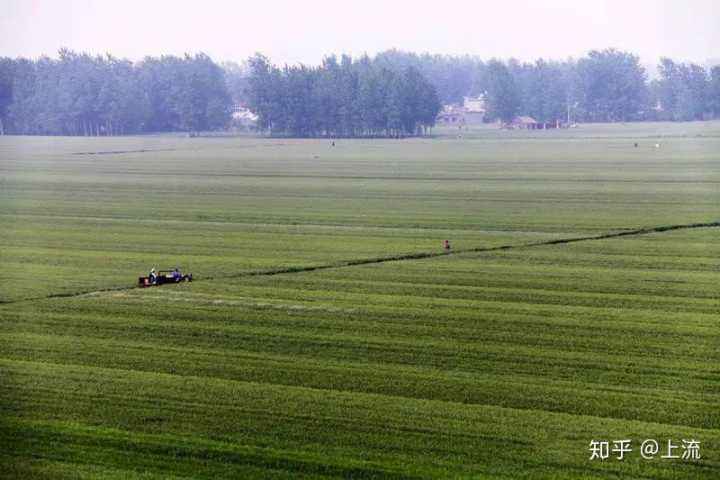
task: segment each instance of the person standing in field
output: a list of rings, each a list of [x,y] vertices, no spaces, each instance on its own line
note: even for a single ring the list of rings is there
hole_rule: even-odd
[[[443,241],[443,247],[446,252],[449,252],[451,249],[450,243],[447,239]]]

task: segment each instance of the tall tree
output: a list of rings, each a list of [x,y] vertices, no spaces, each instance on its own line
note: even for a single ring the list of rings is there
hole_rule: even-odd
[[[701,66],[694,64],[677,63],[668,58],[662,58],[658,67],[660,78],[657,88],[658,101],[662,112],[662,118],[669,120],[694,120],[703,119],[704,113],[712,110],[711,103],[709,98],[710,84],[707,73]]]
[[[708,92],[707,99],[709,108],[713,113],[716,118],[720,117],[720,66],[715,66],[711,69],[710,76],[710,80],[708,86]]]
[[[565,117],[568,104],[569,87],[567,83],[567,77],[562,64],[555,62],[548,62],[541,59],[527,67],[528,84],[523,96],[523,102],[522,111],[541,122],[554,122]]]
[[[248,100],[247,96],[249,71],[250,69],[246,62],[239,64],[235,62],[223,62],[221,66],[225,73],[227,89],[232,99],[233,103],[246,105]]]
[[[10,106],[13,99],[13,90],[14,62],[8,58],[0,58],[0,135],[4,135]]]
[[[248,106],[255,112],[258,117],[258,128],[261,130],[268,130],[273,131],[273,121],[280,122],[280,116],[279,100],[275,94],[279,93],[282,87],[280,74],[276,67],[269,62],[268,58],[258,53],[254,56],[248,59],[248,64],[250,69],[250,73],[248,77]],[[282,124],[277,126],[282,130]]]
[[[647,96],[645,72],[636,55],[612,49],[608,49],[601,51],[592,50],[586,57],[579,60],[577,65],[581,96],[580,103],[589,121],[626,121],[640,118],[645,105]]]
[[[434,124],[440,106],[435,89],[416,68],[410,66],[398,71],[385,68],[385,61],[373,61],[365,56],[356,61],[345,55],[338,61],[336,57],[327,57],[319,67],[287,66],[281,70],[272,64],[263,56],[257,55],[248,61],[250,68],[248,96],[250,108],[258,115],[260,130],[269,130],[272,135],[311,136],[338,136],[349,137],[382,135],[395,137],[421,134]]]
[[[507,66],[498,60],[491,60],[487,65],[486,79],[487,85],[487,104],[488,110],[487,114],[490,119],[499,119],[504,122],[511,122],[517,114],[520,107],[520,93],[514,79]]]

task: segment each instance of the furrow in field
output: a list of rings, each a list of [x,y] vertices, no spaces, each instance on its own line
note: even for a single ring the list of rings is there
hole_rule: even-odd
[[[535,356],[506,351],[502,360],[493,362],[474,361],[471,370],[445,370],[423,362],[419,355],[414,363],[396,363],[399,357],[346,359],[299,354],[294,356],[212,346],[172,346],[172,340],[165,346],[140,341],[34,334],[1,334],[0,339],[5,359],[20,361],[37,358],[40,362],[168,374],[361,393],[374,393],[401,397],[581,414],[591,409],[596,416],[719,428],[720,422],[711,409],[720,399],[720,392],[706,391],[706,377],[689,365],[674,367],[633,366],[618,359],[600,358],[602,369],[588,361],[585,378],[559,374],[558,365],[548,370],[549,350]],[[616,381],[620,372],[642,374],[643,384]],[[685,388],[682,393],[675,391],[678,379],[684,381]],[[523,368],[522,363],[532,363],[533,369]],[[574,367],[579,368],[580,357],[576,357]]]
[[[537,247],[568,244],[580,242],[601,240],[666,232],[679,230],[720,227],[720,221],[710,222],[649,227],[597,235],[556,239],[512,245],[513,244],[490,247],[481,247],[439,252],[424,252],[348,260],[330,263],[313,265],[284,267],[254,271],[249,271],[219,276],[207,276],[196,281],[208,281],[257,276],[267,276],[298,273],[391,262],[418,260],[460,254],[494,252]],[[114,287],[104,289],[76,292],[58,293],[19,300],[8,300],[0,301],[0,304],[5,304],[53,298],[62,298],[73,297],[95,293],[129,290],[135,287]]]
[[[160,440],[157,453],[177,455],[182,459],[202,456],[202,452],[186,452],[177,442],[189,448],[198,443],[217,442],[204,456],[209,459],[222,458],[230,468],[248,456],[232,461],[218,449],[254,447],[262,467],[272,467],[272,457],[279,465],[301,453],[304,459],[329,459],[314,464],[308,461],[301,470],[309,473],[368,478],[400,471],[411,477],[420,470],[424,478],[487,472],[498,461],[512,465],[519,471],[542,472],[559,460],[574,472],[596,476],[618,474],[637,467],[639,460],[593,464],[587,462],[587,439],[599,435],[631,439],[676,437],[704,439],[708,459],[701,463],[679,462],[669,466],[656,462],[643,465],[643,472],[651,478],[668,479],[680,475],[711,479],[712,469],[719,466],[713,455],[718,429],[596,417],[591,413],[580,415],[410,398],[379,394],[320,390],[311,388],[93,367],[22,361],[0,360],[1,398],[8,414],[5,421],[13,425],[14,438],[9,439],[8,450],[25,456],[35,448],[46,448],[48,440],[62,438],[79,453],[92,446],[110,448],[118,440],[132,452],[149,446],[147,441],[154,436]],[[349,460],[354,459],[358,472],[331,470],[336,463],[346,466]],[[77,455],[57,444],[54,451],[62,458]],[[85,428],[86,440],[71,435]],[[112,425],[106,436],[98,434]]]

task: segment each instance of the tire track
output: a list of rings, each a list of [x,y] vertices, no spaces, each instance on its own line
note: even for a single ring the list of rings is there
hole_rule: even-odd
[[[193,282],[213,281],[217,280],[261,276],[269,276],[309,272],[399,261],[408,261],[450,256],[471,253],[478,253],[530,248],[600,240],[667,232],[671,231],[704,228],[715,228],[720,227],[720,221],[647,227],[631,230],[593,235],[498,246],[492,247],[481,247],[455,250],[447,252],[422,252],[348,260],[310,266],[296,266],[254,271],[249,271],[217,276],[207,276]],[[59,293],[44,296],[5,301],[0,301],[0,305],[4,305],[57,298],[70,298],[109,292],[128,291],[138,287],[132,286],[123,286],[77,292]]]
[[[72,155],[113,155],[124,154],[141,153],[160,152],[175,151],[178,149],[139,149],[135,150],[121,150],[99,151],[75,152],[72,153]]]

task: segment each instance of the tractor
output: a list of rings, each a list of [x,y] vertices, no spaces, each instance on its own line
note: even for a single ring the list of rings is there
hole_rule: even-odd
[[[186,281],[190,283],[193,279],[192,273],[184,274],[177,268],[169,270],[159,270],[156,274],[154,268],[148,276],[142,276],[138,278],[138,286],[142,288],[172,283],[178,283]]]

